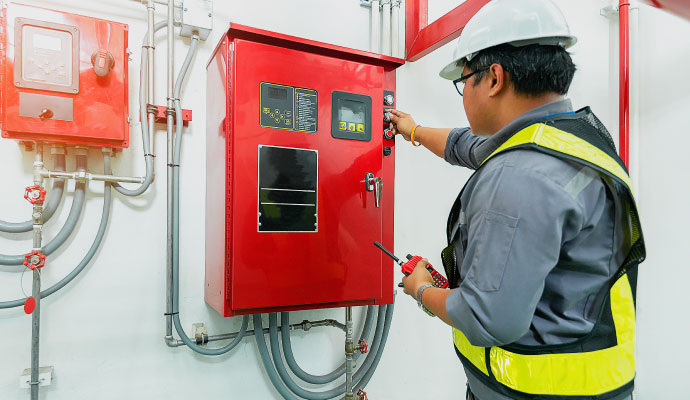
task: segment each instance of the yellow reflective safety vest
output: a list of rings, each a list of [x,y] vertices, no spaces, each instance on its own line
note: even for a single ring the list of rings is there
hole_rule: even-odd
[[[631,188],[631,181],[625,166],[618,156],[612,139],[601,123],[589,109],[585,108],[576,112],[547,117],[534,121],[511,137],[481,164],[485,165],[495,155],[518,149],[529,149],[588,166],[597,171],[619,198],[621,210],[615,215],[621,215],[625,236],[624,245],[629,252],[617,272],[602,289],[598,318],[589,334],[571,343],[556,345],[529,346],[513,344],[488,348],[473,346],[459,329],[453,329],[453,339],[456,351],[466,370],[495,391],[515,399],[582,399],[601,400],[610,399],[632,390],[635,374],[635,294],[637,278],[637,265],[644,260],[646,252],[640,222]],[[442,259],[452,288],[459,286],[452,231],[460,212],[460,195],[449,215],[447,235],[449,245],[442,253]]]

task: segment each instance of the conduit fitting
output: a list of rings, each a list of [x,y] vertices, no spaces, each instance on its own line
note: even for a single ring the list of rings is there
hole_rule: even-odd
[[[143,183],[146,178],[140,177],[123,177],[99,174],[94,174],[83,171],[75,172],[65,172],[42,170],[39,174],[45,178],[54,178],[73,179],[81,182],[85,182],[90,180],[95,181],[131,183]]]
[[[178,340],[177,340],[172,336],[165,336],[164,339],[165,342],[168,347],[179,347],[185,344],[182,341]]]
[[[35,250],[25,255],[24,263],[22,264],[32,270],[44,267],[45,263],[46,256],[39,250]]]
[[[88,148],[79,146],[76,146],[75,149],[75,155],[78,156],[88,156]]]
[[[52,146],[51,144],[50,154],[53,155],[64,155],[66,154],[65,149],[65,147],[61,145],[53,144]]]
[[[24,198],[32,204],[42,204],[45,200],[46,190],[41,186],[39,185],[27,186],[25,190]]]

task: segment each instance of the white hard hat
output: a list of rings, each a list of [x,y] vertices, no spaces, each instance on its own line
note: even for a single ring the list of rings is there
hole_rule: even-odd
[[[463,70],[462,59],[471,60],[479,51],[502,44],[510,44],[516,46],[524,46],[532,44],[549,45],[559,45],[567,49],[577,43],[577,38],[571,34],[566,19],[558,7],[550,0],[492,0],[481,8],[470,20],[462,32],[457,44],[452,62],[442,69],[439,75],[443,78],[453,80],[460,78]]]

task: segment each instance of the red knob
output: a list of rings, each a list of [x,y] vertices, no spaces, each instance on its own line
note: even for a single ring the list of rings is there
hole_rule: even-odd
[[[31,252],[26,254],[25,253],[24,265],[32,270],[37,268],[41,268],[45,265],[45,261],[46,257],[42,252],[35,250]]]
[[[367,393],[361,389],[357,392],[357,396],[358,396],[360,400],[368,400]]]
[[[24,198],[32,204],[41,204],[45,201],[46,190],[42,186],[38,185],[34,185],[26,187],[25,192]]]

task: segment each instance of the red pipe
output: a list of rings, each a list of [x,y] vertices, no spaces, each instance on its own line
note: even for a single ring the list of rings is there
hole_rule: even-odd
[[[623,0],[619,0],[619,68],[620,72],[619,93],[619,154],[625,165],[629,166],[629,88],[630,62],[629,37],[629,1]]]

